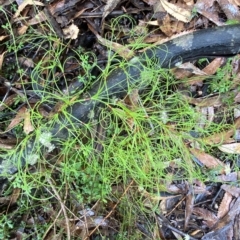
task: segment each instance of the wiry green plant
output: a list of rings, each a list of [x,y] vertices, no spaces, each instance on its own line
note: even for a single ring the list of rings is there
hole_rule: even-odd
[[[123,221],[120,230],[118,239],[138,239],[138,233],[129,232],[140,213],[145,217],[156,210],[155,205],[147,212],[144,202],[144,198],[138,190],[138,187],[148,190],[151,194],[156,195],[165,188],[166,183],[176,180],[192,180],[196,178],[202,179],[207,178],[193,161],[186,146],[186,140],[190,139],[205,147],[200,139],[195,139],[190,134],[193,129],[201,136],[206,136],[227,127],[209,122],[207,130],[198,126],[199,115],[175,89],[178,83],[168,70],[161,69],[159,65],[151,59],[146,58],[144,64],[140,65],[141,71],[139,85],[129,86],[129,95],[135,90],[140,90],[136,107],[129,106],[121,99],[114,98],[110,99],[101,96],[101,88],[91,99],[102,104],[98,119],[94,108],[87,113],[93,117],[91,122],[77,124],[70,112],[66,111],[67,107],[76,102],[84,102],[82,92],[90,90],[94,81],[105,81],[110,72],[119,67],[126,70],[135,61],[124,60],[109,50],[109,61],[102,73],[97,79],[91,75],[92,64],[89,64],[89,56],[95,58],[91,54],[76,50],[76,57],[85,72],[85,76],[79,76],[79,81],[85,81],[86,87],[79,92],[63,94],[58,86],[56,76],[56,68],[60,73],[64,73],[64,63],[60,61],[66,47],[54,34],[40,35],[32,30],[23,37],[16,39],[10,27],[6,26],[14,41],[8,44],[9,50],[16,52],[23,45],[36,39],[41,39],[40,50],[45,52],[41,60],[35,65],[31,75],[31,84],[34,90],[41,99],[38,104],[30,113],[32,123],[36,130],[28,136],[23,134],[21,144],[13,150],[8,152],[8,156],[14,156],[18,161],[18,171],[14,177],[8,193],[14,188],[21,188],[21,197],[19,201],[20,213],[26,211],[36,217],[36,208],[49,216],[51,201],[57,202],[48,180],[52,179],[59,194],[65,201],[71,215],[71,200],[72,196],[80,205],[89,205],[98,200],[104,203],[112,199],[112,186],[119,185],[127,186],[132,179],[135,184],[134,195],[128,195],[123,198],[120,204],[119,209]],[[58,102],[62,103],[60,111],[67,121],[63,123],[57,112],[51,119],[45,118],[38,112],[38,106],[45,104],[55,104]],[[33,153],[26,167],[22,169],[21,158],[29,141],[34,136],[38,140],[34,147]],[[51,128],[57,122],[60,130],[68,125],[69,139],[51,139]],[[134,38],[134,43],[129,43],[129,48],[135,50],[147,45],[142,42],[143,36],[138,38],[130,33]],[[45,223],[44,227],[36,225],[36,233],[39,239],[46,234],[49,225]],[[178,167],[178,172],[174,175],[167,170],[173,161]],[[51,152],[54,147],[59,147],[53,156],[43,151],[42,145]],[[112,27],[113,31],[118,27],[121,17],[113,21]],[[25,89],[26,82],[23,77],[23,73],[19,72],[22,88]],[[102,129],[102,135],[97,137],[98,127]],[[110,64],[114,59],[118,64]],[[96,146],[100,146],[100,152]],[[6,174],[2,176],[11,177]],[[12,227],[10,222],[8,228]],[[149,224],[150,229],[154,228]],[[118,40],[116,35],[114,39]]]

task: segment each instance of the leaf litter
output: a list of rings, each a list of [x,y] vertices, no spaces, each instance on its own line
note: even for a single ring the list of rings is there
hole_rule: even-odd
[[[5,178],[1,176],[1,221],[5,230],[0,233],[6,239],[31,239],[35,238],[50,239],[119,239],[120,234],[125,239],[239,239],[240,226],[239,149],[239,139],[235,136],[240,124],[239,116],[234,116],[239,103],[239,56],[230,61],[230,67],[216,80],[220,68],[226,66],[226,59],[218,58],[213,60],[205,59],[201,62],[185,63],[170,72],[178,80],[173,89],[191,106],[192,111],[199,115],[195,128],[183,138],[184,150],[181,157],[169,159],[165,163],[164,177],[156,182],[156,186],[143,188],[139,181],[129,178],[124,182],[124,174],[110,184],[109,194],[103,201],[100,196],[90,199],[91,194],[96,195],[93,184],[86,188],[90,174],[85,166],[80,166],[82,182],[73,182],[62,185],[59,177],[60,167],[65,161],[66,154],[59,154],[56,149],[43,153],[42,159],[49,159],[49,165],[43,162],[27,167],[27,175],[19,175],[11,185]],[[81,92],[84,79],[78,76],[89,75],[91,70],[87,64],[92,65],[94,60],[91,55],[80,61],[72,49],[81,48],[95,53],[100,68],[108,68],[109,56],[118,53],[118,59],[128,60],[150,43],[157,44],[198,29],[224,25],[227,21],[240,21],[239,2],[227,0],[209,1],[202,0],[188,1],[145,0],[141,1],[81,1],[77,0],[31,1],[1,1],[1,29],[0,33],[1,49],[1,72],[0,76],[1,110],[1,129],[0,144],[2,151],[9,149],[20,140],[37,130],[39,122],[35,123],[33,118],[39,115],[46,121],[56,105],[63,105],[57,96],[54,100],[52,95],[59,96],[61,92],[68,93],[73,102],[75,98],[68,90],[73,83]],[[135,113],[142,107],[150,131],[149,138],[158,132],[150,118],[154,107],[149,100],[143,99],[137,88],[123,100],[116,99],[119,107],[114,110],[125,117],[127,128],[119,136],[137,135],[139,126],[130,111]],[[166,142],[169,136],[178,140],[180,119],[168,120],[175,106],[170,104],[170,110],[166,113],[164,122],[169,131],[165,138],[166,149],[170,147]],[[102,120],[102,126],[96,126],[98,134],[92,133],[96,150],[92,156],[98,153],[103,154],[106,149],[104,142],[108,133]],[[198,166],[199,177],[186,178],[187,167],[181,167],[185,159]],[[35,195],[31,201],[37,208],[21,210],[21,197],[30,193]],[[43,185],[37,190],[34,181],[30,180],[39,172],[43,174],[47,171],[46,180],[47,185]],[[135,24],[127,19],[120,20],[120,28],[111,22],[124,14],[135,19]],[[147,165],[153,160],[146,154],[143,169],[147,173],[153,170]],[[123,219],[130,207],[133,216],[127,226]],[[130,47],[140,35],[142,39],[142,46],[135,49]],[[217,132],[205,134],[212,125],[220,125],[225,123],[224,127],[219,127]],[[24,40],[31,31],[37,32],[36,39]],[[35,229],[39,226],[48,225],[42,235]],[[43,35],[50,38],[55,34],[59,39],[53,44]],[[35,82],[33,68],[41,77],[41,81]],[[59,59],[62,63],[57,65],[54,53],[60,53]],[[57,80],[48,83],[49,76]],[[81,149],[80,145],[76,144],[75,149]],[[42,92],[47,99],[42,100]],[[82,195],[77,192],[80,187]],[[171,98],[171,93],[165,98]],[[66,45],[65,50],[60,48]],[[201,133],[199,128],[206,132]],[[138,206],[140,200],[142,207]],[[124,227],[124,232],[119,231]]]

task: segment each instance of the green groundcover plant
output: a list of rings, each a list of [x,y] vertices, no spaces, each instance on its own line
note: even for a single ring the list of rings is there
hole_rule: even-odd
[[[18,59],[18,50],[23,48],[28,42],[33,42],[32,48],[36,48],[35,39],[42,55],[42,59],[35,63],[30,77],[31,83],[25,80],[26,71],[17,60],[14,65],[3,65],[6,78],[12,79],[12,69],[16,69],[19,76],[19,88],[24,93],[30,85],[39,98],[34,107],[29,107],[31,123],[35,130],[29,134],[25,134],[22,123],[13,129],[16,137],[22,141],[12,150],[6,152],[2,150],[3,155],[10,156],[16,155],[20,159],[23,150],[32,136],[41,136],[38,147],[35,151],[37,155],[36,160],[33,155],[27,166],[23,168],[19,161],[17,173],[13,176],[7,176],[11,180],[3,193],[5,197],[10,196],[16,189],[20,189],[20,195],[15,204],[15,209],[8,211],[4,210],[0,217],[2,227],[0,233],[0,238],[5,239],[22,227],[26,230],[24,234],[26,238],[31,237],[41,239],[48,234],[53,225],[57,227],[56,233],[61,233],[60,222],[64,217],[62,213],[58,214],[61,208],[60,200],[56,196],[55,189],[66,208],[69,218],[74,218],[76,205],[92,207],[96,202],[103,208],[99,210],[101,215],[106,215],[108,202],[117,202],[121,195],[112,189],[119,187],[125,187],[134,180],[134,186],[130,193],[122,198],[118,207],[120,226],[118,230],[118,239],[138,239],[138,233],[134,233],[134,223],[139,216],[146,216],[157,209],[157,205],[153,205],[147,208],[139,189],[147,189],[149,193],[157,195],[161,191],[166,190],[166,185],[174,181],[191,181],[195,179],[214,181],[214,173],[209,174],[194,162],[186,146],[187,141],[193,141],[209,152],[214,151],[203,144],[200,138],[193,136],[192,131],[201,136],[208,136],[228,128],[227,122],[220,123],[206,122],[207,128],[202,128],[198,123],[202,117],[193,106],[189,104],[178,89],[177,85],[186,83],[175,79],[171,72],[165,69],[161,69],[149,59],[140,77],[146,86],[144,90],[140,90],[135,86],[129,93],[130,99],[134,97],[133,93],[139,90],[134,102],[129,104],[121,99],[98,99],[98,93],[92,98],[104,102],[97,121],[91,121],[80,128],[72,122],[71,137],[57,142],[57,148],[48,153],[42,152],[41,143],[53,150],[49,133],[51,124],[59,121],[57,112],[49,118],[44,117],[40,112],[41,106],[61,104],[61,113],[69,117],[66,107],[81,99],[82,93],[87,91],[96,80],[103,79],[117,66],[125,67],[130,62],[121,58],[108,47],[109,60],[106,66],[97,77],[91,74],[92,67],[97,67],[96,58],[92,53],[86,52],[80,48],[74,50],[74,57],[81,67],[84,74],[79,74],[78,81],[85,83],[85,87],[79,91],[73,91],[65,94],[59,89],[56,76],[56,70],[64,75],[64,67],[66,63],[61,61],[68,44],[57,38],[51,26],[47,25],[50,32],[44,35],[31,28],[24,35],[16,37],[9,22],[1,27],[11,36],[11,40],[4,43],[8,52],[13,54]],[[230,82],[226,83],[221,80],[225,70],[220,70],[211,84],[211,91],[227,92],[231,87]],[[30,106],[27,96],[21,93],[11,107],[6,106],[6,111],[12,111],[17,114],[16,107],[23,103]],[[134,37],[134,43],[130,43],[127,47],[136,50],[147,46],[143,42],[144,35],[137,38],[133,30],[129,35]],[[120,28],[120,17],[112,22],[112,41],[118,40],[113,30]],[[13,118],[9,117],[1,121],[2,126],[7,127]],[[44,76],[45,72],[49,77],[41,79],[45,84],[40,86],[38,76]],[[176,172],[169,171],[170,167],[173,162],[176,166]],[[25,218],[34,219],[33,222],[22,220]],[[43,128],[45,135],[41,135]],[[96,114],[90,111],[90,115]],[[151,220],[149,224],[152,229]]]

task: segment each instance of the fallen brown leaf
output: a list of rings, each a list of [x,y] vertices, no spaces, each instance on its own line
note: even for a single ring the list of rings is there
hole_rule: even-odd
[[[31,5],[44,6],[44,4],[39,1],[27,0],[26,0],[22,2],[23,3],[19,5],[18,8],[18,9],[13,16],[13,19],[19,16],[21,12],[27,5]]]
[[[240,143],[238,142],[236,142],[237,143],[224,144],[220,146],[218,146],[219,150],[220,150],[225,153],[234,154],[240,154]]]
[[[18,125],[19,125],[19,124],[24,118],[26,110],[26,107],[21,107],[23,108],[20,108],[16,115],[12,120],[8,126],[6,130],[7,131],[11,130],[12,129]]]
[[[0,70],[2,69],[3,59],[4,61],[4,56],[6,52],[5,50],[1,55],[0,53]]]
[[[220,6],[222,10],[225,14],[226,15],[228,20],[239,20],[240,18],[240,12],[237,5],[236,6],[234,2],[230,3],[229,0],[217,0],[217,1]]]
[[[77,39],[79,31],[79,29],[75,24],[71,24],[71,25],[63,29],[62,30],[65,36],[65,39]]]
[[[236,119],[234,124],[233,124],[232,128],[226,131],[220,132],[222,133],[217,133],[210,136],[202,139],[205,144],[210,144],[208,145],[223,143],[229,143],[233,141],[233,139],[231,138],[235,132],[235,128],[236,129],[240,128],[240,117]]]
[[[225,167],[225,165],[218,159],[198,149],[192,148],[189,149],[192,154],[202,163],[207,167],[211,169],[215,168],[220,167],[220,169],[226,168]]]
[[[107,0],[107,4],[105,5],[103,14],[102,18],[105,19],[108,15],[111,11],[112,12],[120,1],[121,0]]]
[[[25,111],[24,118],[24,129],[23,127],[25,134],[29,135],[28,134],[34,130],[34,128],[31,122],[31,118],[30,111],[26,109]]]
[[[175,4],[167,2],[166,0],[160,0],[162,5],[166,11],[167,12],[178,20],[186,23],[191,21],[192,15],[191,10],[188,10],[180,7]]]
[[[105,46],[119,54],[119,55],[125,59],[131,59],[134,55],[135,54],[134,51],[130,50],[128,47],[112,41],[110,41],[102,37],[98,34],[96,34],[97,39],[98,37],[99,42],[100,42]]]
[[[194,207],[196,208],[193,208],[193,213],[198,216],[199,216],[204,219],[205,222],[208,227],[210,228],[214,226],[218,220],[217,216],[212,212],[206,209],[198,207]]]
[[[227,192],[233,196],[237,198],[240,196],[240,188],[238,187],[233,186],[225,184],[224,183],[221,187],[221,189],[222,189]]]
[[[229,210],[231,201],[232,201],[232,195],[227,192],[226,191],[219,207],[218,214],[217,212],[217,217],[220,219],[226,215]]]
[[[223,174],[219,176],[217,176],[216,181],[221,182],[236,182],[238,178],[238,173],[236,172],[231,172],[233,173],[225,174],[227,175]]]
[[[204,72],[208,75],[212,75],[216,73],[220,66],[223,66],[221,65],[225,62],[225,58],[219,58],[221,57],[217,58],[216,58],[205,67],[201,70]]]

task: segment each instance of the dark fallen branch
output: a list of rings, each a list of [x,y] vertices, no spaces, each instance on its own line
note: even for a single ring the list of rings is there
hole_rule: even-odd
[[[44,128],[48,130],[49,140],[52,136],[55,141],[61,141],[69,137],[73,127],[80,126],[91,121],[89,111],[99,112],[103,103],[114,97],[118,98],[122,98],[135,87],[139,89],[143,89],[145,85],[141,80],[141,73],[149,60],[158,64],[158,68],[171,68],[176,66],[181,63],[205,57],[212,57],[223,56],[227,57],[237,55],[240,51],[240,24],[210,29],[202,30],[187,34],[148,50],[140,54],[129,61],[129,65],[125,68],[118,68],[112,71],[107,78],[95,83],[88,93],[84,95],[82,99],[66,109],[66,112],[70,114],[66,118],[66,114],[59,114],[59,122]],[[41,136],[37,136],[30,140],[22,150],[15,153],[13,157],[4,159],[0,167],[0,173],[5,173],[12,174],[16,172],[19,166],[24,165],[29,162],[33,164],[39,156],[34,152],[49,151],[54,147],[49,143],[42,143]],[[43,134],[47,134],[42,130]],[[98,96],[94,98],[95,94]]]

